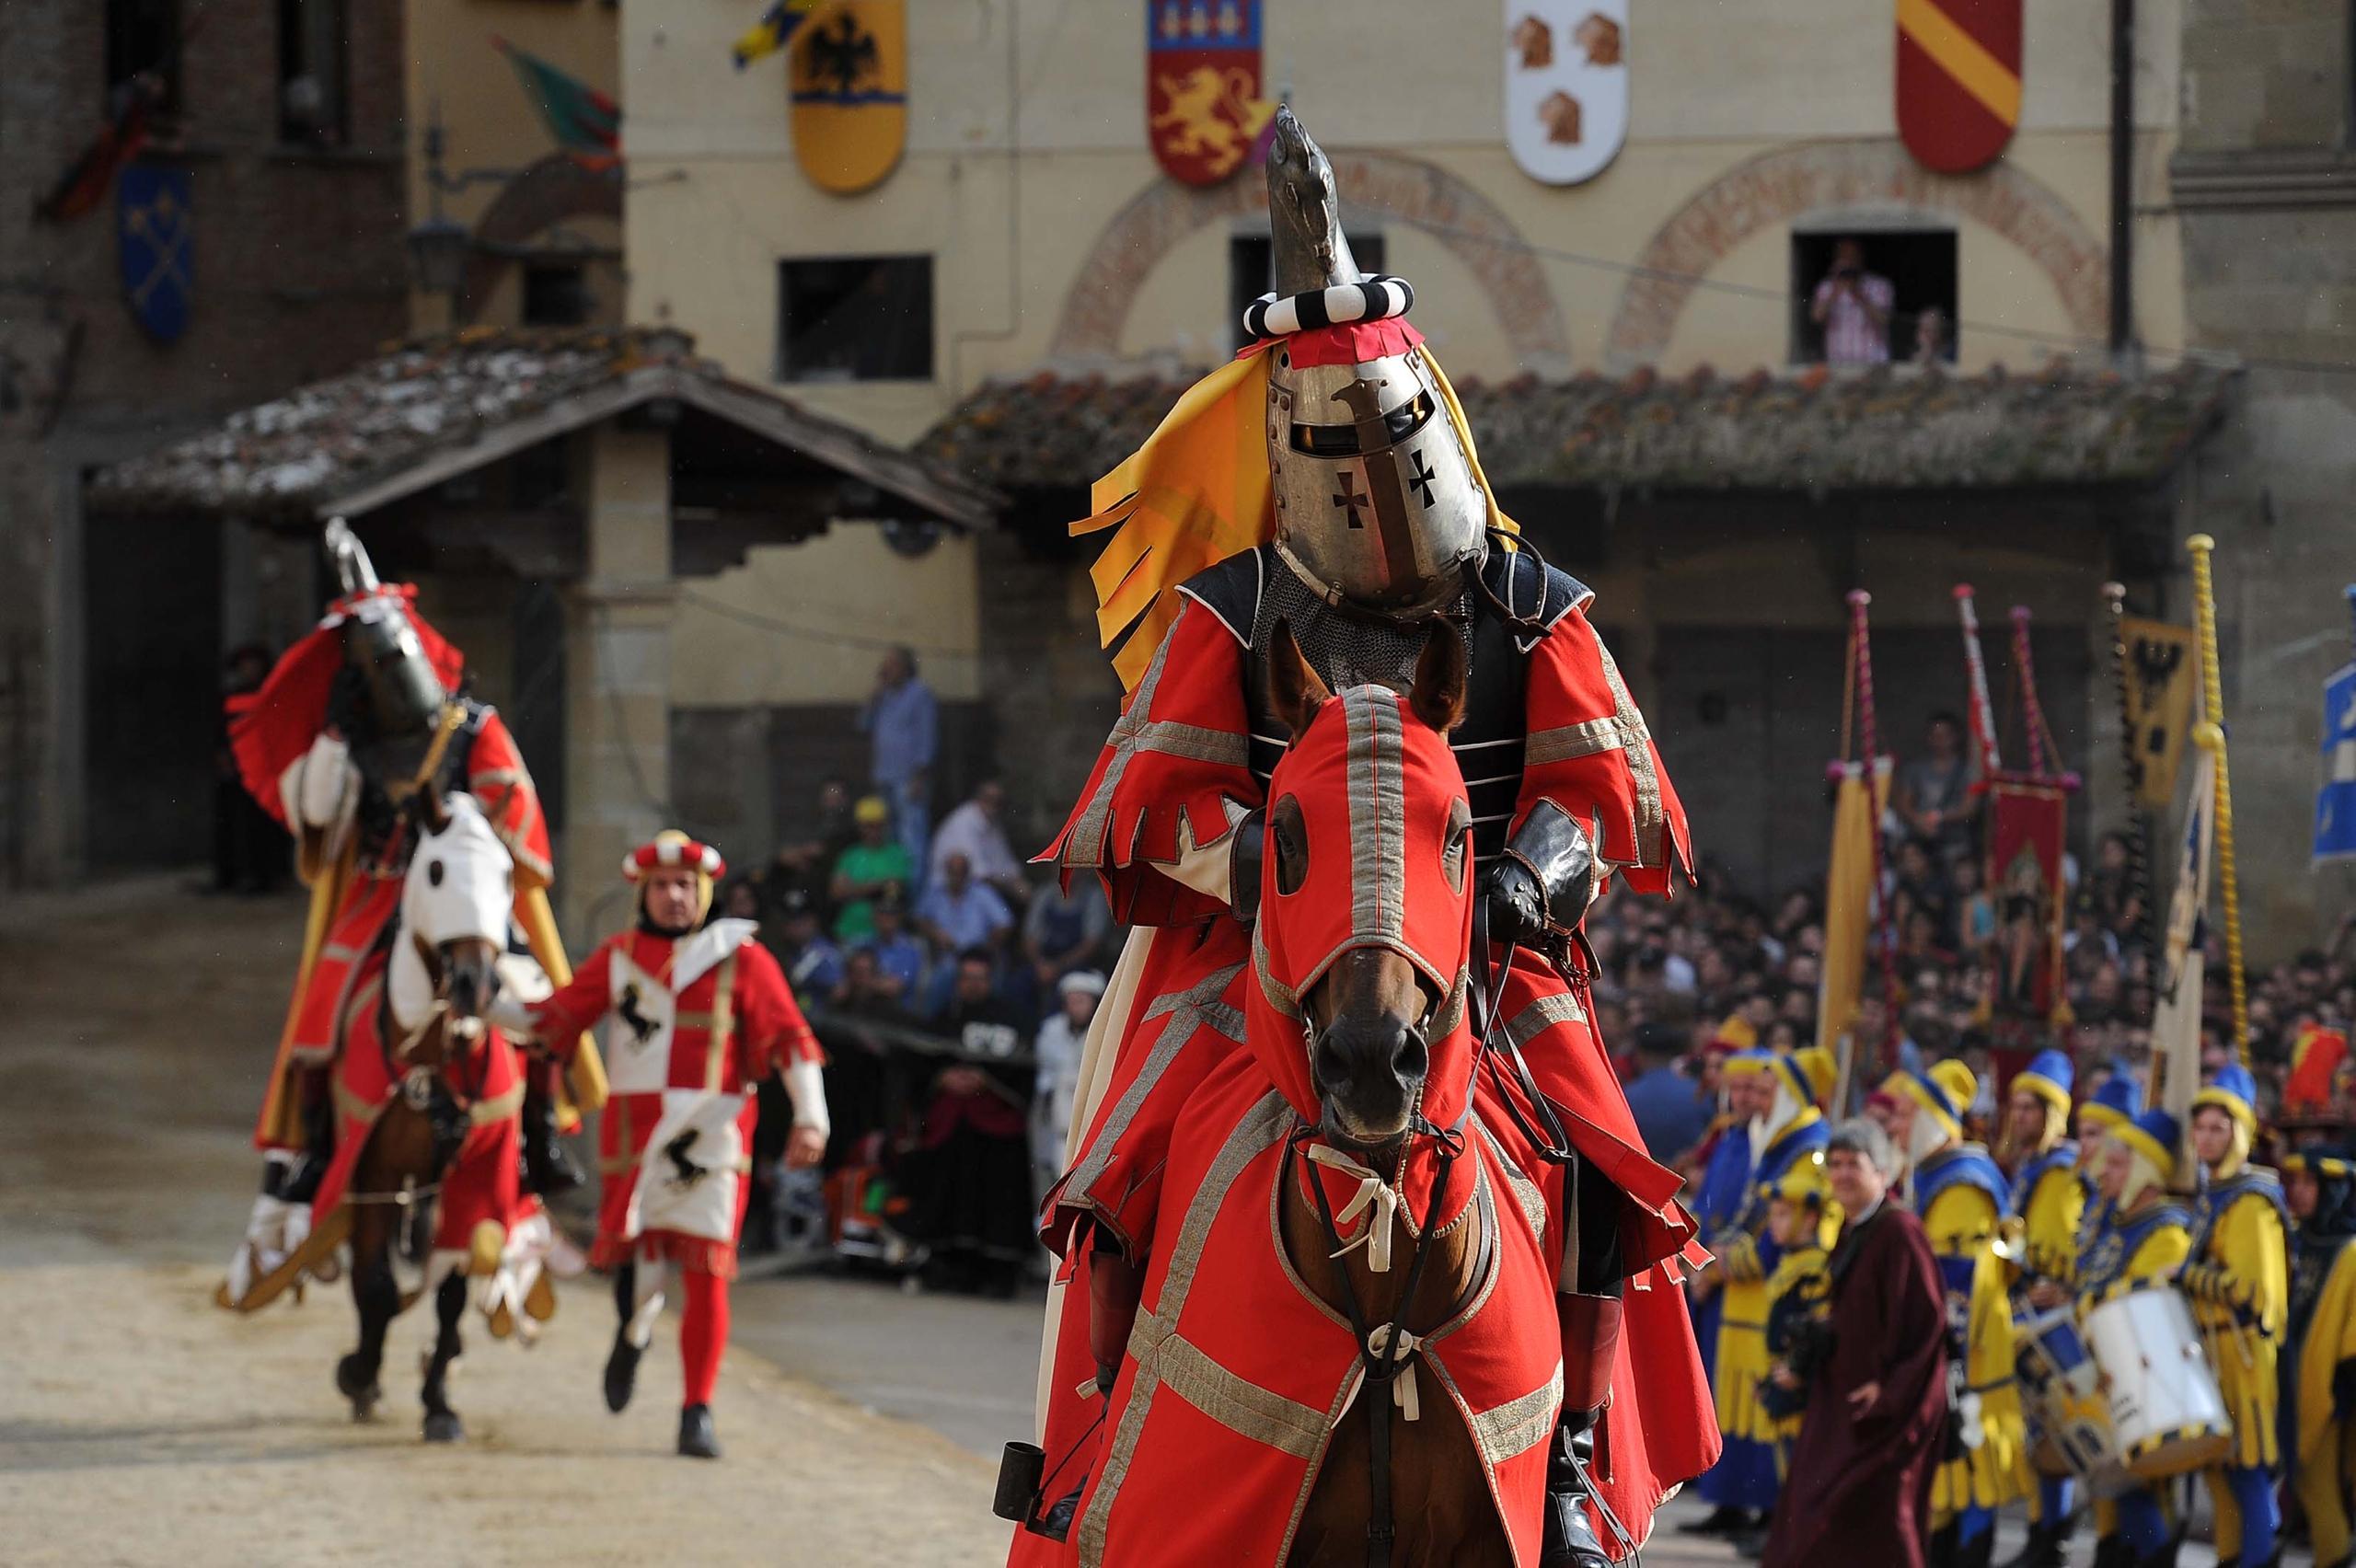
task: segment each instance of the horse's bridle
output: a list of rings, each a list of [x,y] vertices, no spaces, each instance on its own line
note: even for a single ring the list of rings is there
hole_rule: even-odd
[[[1371,1496],[1368,1531],[1368,1568],[1391,1568],[1397,1537],[1392,1493],[1390,1415],[1392,1386],[1416,1348],[1403,1322],[1419,1285],[1454,1163],[1461,1155],[1480,1070],[1487,1063],[1499,1078],[1499,1099],[1539,1159],[1571,1167],[1578,1156],[1553,1103],[1538,1088],[1521,1050],[1502,1020],[1503,997],[1519,950],[1507,942],[1502,962],[1491,968],[1486,901],[1475,894],[1471,964],[1476,978],[1470,989],[1476,1056],[1462,1108],[1451,1126],[1441,1128],[1422,1116],[1420,1093],[1403,1142],[1398,1169],[1403,1173],[1416,1136],[1429,1136],[1438,1144],[1438,1167],[1423,1224],[1416,1228],[1404,1285],[1389,1322],[1369,1327],[1343,1259],[1351,1247],[1344,1241],[1322,1181],[1312,1170],[1307,1181],[1331,1254],[1330,1262],[1357,1347],[1369,1414]],[[1635,1542],[1598,1495],[1574,1455],[1574,1468],[1611,1530],[1633,1553]],[[1428,1054],[1428,1032],[1449,998],[1443,994],[1408,1031]],[[1288,1139],[1287,1166],[1322,1129],[1298,1122]],[[1327,1031],[1310,1028],[1304,1009],[1303,1034],[1312,1053]],[[1366,1215],[1368,1227],[1390,1222],[1379,1206]],[[1583,990],[1592,962],[1571,979]],[[1565,1224],[1576,1225],[1576,1216],[1565,1214]]]

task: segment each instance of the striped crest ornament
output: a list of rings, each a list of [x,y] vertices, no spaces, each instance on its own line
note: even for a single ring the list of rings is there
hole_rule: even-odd
[[[2022,103],[2023,0],[1897,0],[1895,102],[1900,135],[1911,155],[1928,169],[1959,175],[1986,167],[2004,151],[2018,122]]]
[[[1282,297],[1273,293],[1263,295],[1248,307],[1243,317],[1244,331],[1254,340],[1288,336],[1301,330],[1403,317],[1412,309],[1415,295],[1408,281],[1393,276],[1376,276]]]

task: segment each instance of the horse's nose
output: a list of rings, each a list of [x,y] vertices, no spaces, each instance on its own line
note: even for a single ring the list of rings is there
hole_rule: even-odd
[[[1340,1098],[1369,1078],[1386,1076],[1403,1087],[1419,1083],[1427,1068],[1427,1051],[1422,1036],[1404,1019],[1386,1017],[1339,1020],[1320,1036],[1312,1058],[1312,1074],[1320,1092]]]

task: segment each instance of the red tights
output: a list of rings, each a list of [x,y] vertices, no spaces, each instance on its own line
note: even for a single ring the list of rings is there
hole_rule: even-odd
[[[680,1335],[684,1378],[684,1405],[710,1403],[729,1332],[729,1281],[710,1273],[682,1269],[679,1274],[686,1296]]]

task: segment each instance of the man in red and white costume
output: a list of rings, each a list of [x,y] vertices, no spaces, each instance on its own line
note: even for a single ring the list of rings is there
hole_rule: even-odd
[[[669,829],[625,858],[623,874],[637,888],[637,925],[603,943],[565,986],[528,1009],[530,1031],[566,1060],[583,1030],[602,1024],[611,1093],[600,1120],[600,1160],[604,1184],[593,1262],[616,1271],[619,1326],[604,1380],[607,1405],[618,1413],[627,1406],[671,1266],[676,1265],[686,1295],[680,1343],[686,1379],[677,1452],[700,1458],[719,1457],[710,1405],[729,1327],[728,1283],[735,1276],[759,1081],[780,1071],[795,1106],[786,1158],[790,1168],[812,1167],[824,1156],[829,1128],[818,1046],[775,959],[756,940],[756,922],[728,918],[704,923],[723,863],[717,850]]]

